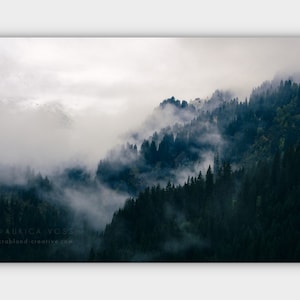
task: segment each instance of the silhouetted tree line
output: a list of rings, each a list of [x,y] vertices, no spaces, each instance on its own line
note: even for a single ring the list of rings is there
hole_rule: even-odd
[[[135,196],[150,184],[145,178],[151,178],[152,183],[160,179],[162,174],[171,181],[175,180],[173,171],[181,167],[191,166],[196,162],[202,161],[206,153],[220,151],[220,155],[223,159],[239,165],[250,166],[257,161],[258,157],[267,159],[275,153],[278,148],[282,151],[300,142],[300,92],[299,85],[288,79],[277,87],[271,87],[259,93],[253,93],[248,101],[240,102],[235,98],[229,101],[223,101],[215,110],[205,110],[205,106],[198,112],[198,116],[193,120],[183,125],[176,125],[154,133],[152,137],[144,140],[140,146],[127,144],[120,153],[120,157],[131,157],[121,161],[117,158],[108,156],[105,160],[100,161],[96,174],[97,179],[114,189],[127,192]],[[180,101],[171,98],[164,101],[162,105],[174,102],[178,107],[184,105]]]
[[[158,185],[141,192],[137,198],[128,199],[124,207],[114,214],[113,220],[105,229],[101,237],[100,245],[94,260],[105,261],[281,261],[300,261],[300,220],[299,216],[300,204],[300,146],[288,148],[284,153],[277,152],[273,158],[268,161],[260,161],[248,170],[240,169],[233,171],[229,162],[223,162],[217,173],[213,174],[210,166],[205,176],[200,173],[198,177],[192,177],[182,186],[175,186],[170,183],[164,188]]]
[[[299,85],[289,80],[281,83],[278,87],[268,89],[260,93],[253,93],[248,101],[241,103],[236,99],[226,102],[211,112],[203,110],[196,119],[180,128],[176,133],[176,147],[174,135],[168,133],[162,137],[159,147],[152,141],[144,141],[141,152],[147,165],[169,168],[175,168],[175,162],[181,150],[186,159],[193,162],[193,158],[187,155],[190,143],[200,152],[204,149],[198,144],[207,128],[203,129],[202,124],[211,124],[211,128],[217,127],[225,143],[222,153],[223,165],[219,167],[214,166],[214,175],[210,166],[204,179],[201,173],[198,178],[189,178],[185,185],[176,187],[170,184],[165,188],[158,187],[148,188],[135,199],[128,200],[124,208],[119,210],[104,231],[96,260],[155,260],[212,261],[290,261],[299,260],[299,234],[298,209],[299,187],[299,148],[300,136],[300,90]],[[233,172],[229,161],[241,167]],[[215,149],[211,144],[206,149]],[[215,163],[220,163],[219,156]]]

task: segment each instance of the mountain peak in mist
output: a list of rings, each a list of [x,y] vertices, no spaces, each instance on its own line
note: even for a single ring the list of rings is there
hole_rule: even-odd
[[[217,89],[212,95],[205,100],[200,99],[202,98],[197,98],[189,103],[191,104],[189,105],[193,105],[197,110],[212,111],[224,103],[229,101],[234,98],[234,97],[233,93],[227,90],[221,90]]]
[[[173,96],[170,98],[166,99],[160,103],[159,107],[162,109],[164,109],[167,105],[171,105],[179,109],[185,109],[189,107],[189,105],[187,101],[183,100],[181,101],[177,99]]]
[[[211,111],[216,108],[223,104],[224,102],[228,102],[229,101],[233,98],[233,94],[229,91],[218,90],[218,88],[212,95],[208,101],[207,100],[204,106],[206,110]]]
[[[157,132],[164,128],[178,124],[183,124],[190,121],[196,117],[197,110],[194,105],[184,100],[178,100],[173,96],[170,98],[168,98],[162,101],[152,112],[139,128],[129,134],[129,138],[131,142],[137,144],[141,144],[145,137],[151,136],[155,132]]]

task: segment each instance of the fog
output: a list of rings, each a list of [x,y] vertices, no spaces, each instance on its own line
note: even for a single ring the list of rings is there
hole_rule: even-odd
[[[150,116],[153,110],[164,99],[174,96],[178,99],[192,100],[196,98],[207,99],[216,89],[227,90],[242,100],[249,95],[254,87],[281,74],[291,75],[299,71],[300,63],[298,56],[300,49],[300,38],[126,38],[0,38],[0,164],[23,166],[30,165],[36,169],[46,172],[52,169],[79,162],[95,168],[97,163],[114,145],[123,143],[122,137],[128,132],[135,130]]]
[[[124,135],[122,137],[123,139],[139,146],[141,145],[144,140],[149,138],[153,136],[153,133],[157,133],[164,129],[169,128],[176,124],[178,126],[189,122],[194,119],[197,115],[196,109],[182,109],[170,104],[166,104],[163,108],[159,106],[155,108],[151,114],[137,127],[134,128],[134,130],[129,131]],[[159,141],[155,141],[158,143]]]
[[[90,110],[86,109],[80,113],[73,114],[59,103],[54,102],[35,107],[24,107],[11,103],[0,103],[0,137],[1,141],[0,154],[0,164],[24,167],[28,165],[35,169],[44,173],[63,168],[73,164],[84,164],[91,168],[95,168],[98,161],[113,145],[121,142],[118,134],[128,129],[134,123],[123,114],[121,114],[117,117],[113,115],[109,116],[102,112]],[[118,121],[128,125],[119,129],[115,128]]]
[[[129,195],[122,193],[109,189],[102,185],[99,185],[96,189],[79,187],[74,188],[64,188],[63,196],[61,201],[69,206],[79,217],[83,217],[90,227],[96,230],[102,229],[107,224],[110,222],[114,212],[119,208],[122,207]]]

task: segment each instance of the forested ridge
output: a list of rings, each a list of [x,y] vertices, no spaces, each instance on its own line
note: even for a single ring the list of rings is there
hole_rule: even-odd
[[[248,101],[240,102],[236,99],[224,103],[211,112],[204,111],[193,121],[182,128],[182,132],[188,130],[189,139],[181,139],[180,148],[187,155],[190,143],[196,140],[198,136],[193,129],[197,130],[204,121],[212,123],[217,127],[224,141],[222,145],[210,145],[215,152],[214,166],[209,166],[205,174],[190,178],[182,185],[175,186],[169,182],[166,187],[156,186],[146,189],[135,198],[129,199],[123,208],[114,214],[111,224],[107,225],[101,237],[101,242],[97,255],[92,258],[96,260],[137,261],[292,261],[298,261],[300,253],[300,222],[299,213],[300,185],[299,176],[300,149],[299,145],[300,131],[300,86],[288,79],[275,88],[271,86],[266,90],[254,92]],[[171,152],[172,146],[180,152],[173,139],[169,137],[169,161],[177,157]],[[202,145],[193,143],[203,151]],[[165,135],[161,143],[167,140]]]
[[[182,186],[176,186],[169,184],[164,188],[158,186],[146,189],[135,199],[129,199],[123,208],[116,212],[111,223],[106,228],[101,237],[101,247],[94,260],[137,261],[268,261],[298,261],[300,257],[300,220],[299,216],[300,204],[300,176],[299,172],[300,162],[300,146],[288,148],[281,156],[278,151],[273,158],[268,161],[260,161],[252,168],[248,170],[242,169],[232,171],[230,164],[224,162],[216,174],[212,174],[210,166],[205,176],[200,173],[198,177],[192,177]]]
[[[172,112],[181,121],[156,131],[140,140],[146,130],[141,126],[140,131],[131,134],[124,146],[113,149],[98,165],[93,175],[82,166],[71,167],[52,177],[33,173],[25,177],[24,183],[4,182],[0,184],[0,261],[299,261],[300,257],[300,172],[300,85],[289,79],[277,84],[267,83],[254,90],[248,99],[240,101],[236,98],[230,99],[219,91],[212,98],[200,103],[177,100],[173,97],[162,102],[158,108],[161,115]],[[92,205],[104,197],[103,209],[111,210],[118,207],[112,217],[101,228],[96,221],[104,217]],[[125,204],[113,204],[123,195],[127,197]],[[27,244],[4,244],[9,241],[27,241]],[[36,244],[34,240],[50,242]]]

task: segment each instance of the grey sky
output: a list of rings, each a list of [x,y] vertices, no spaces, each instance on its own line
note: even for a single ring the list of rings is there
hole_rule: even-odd
[[[288,71],[297,71],[300,65],[298,57],[300,48],[300,39],[294,38],[205,38],[200,39],[152,38],[106,38],[102,39],[90,38],[32,38],[25,39],[0,39],[1,97],[20,97],[43,102],[53,100],[58,100],[71,106],[80,108],[92,105],[98,105],[107,112],[115,113],[125,104],[135,101],[151,106],[156,105],[161,99],[173,95],[179,98],[189,99],[208,96],[217,88],[232,89],[243,97],[247,95],[255,85],[259,84],[264,80],[271,79],[277,72]]]
[[[280,73],[291,74],[300,70],[300,38],[183,38],[98,38],[10,38],[0,38],[0,95],[2,120],[1,122],[0,137],[6,146],[0,152],[0,162],[16,163],[33,161],[38,157],[42,165],[46,161],[52,165],[71,158],[75,160],[80,156],[94,164],[113,144],[117,143],[119,135],[141,123],[162,100],[173,95],[177,98],[189,100],[199,97],[204,98],[212,94],[215,89],[229,89],[241,99],[249,95],[252,88]],[[72,122],[65,128],[64,116],[71,118]],[[60,116],[55,115],[56,111],[60,111]],[[42,135],[46,131],[47,139]]]

